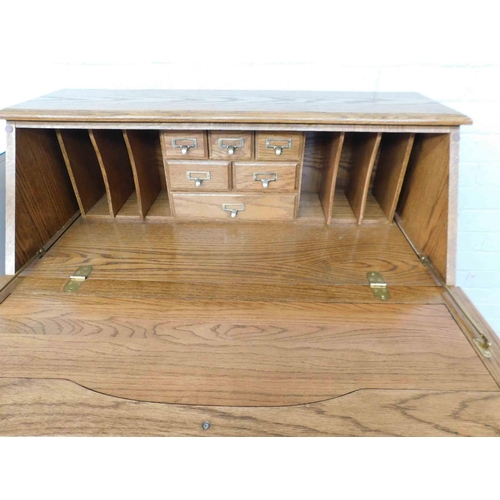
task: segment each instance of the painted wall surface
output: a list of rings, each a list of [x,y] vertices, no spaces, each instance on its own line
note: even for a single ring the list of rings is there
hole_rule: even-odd
[[[27,18],[19,6],[0,7],[0,12],[10,19],[23,19],[21,37],[17,23],[4,23],[2,35],[10,49],[4,51],[0,89],[0,108],[62,88],[154,88],[287,89],[372,91],[415,91],[440,101],[472,117],[475,124],[463,127],[460,151],[458,267],[458,283],[500,335],[500,114],[500,60],[493,2],[441,2],[419,2],[418,7],[399,2],[352,2],[348,5],[311,1],[298,10],[289,2],[252,2],[251,6],[219,1],[200,3],[186,15],[186,3],[167,3],[159,8],[157,2],[144,1],[127,10],[125,0],[118,15],[115,2],[86,2],[84,8],[72,13],[61,7],[68,4],[50,1],[35,5]],[[6,148],[3,132],[0,136],[0,152]]]

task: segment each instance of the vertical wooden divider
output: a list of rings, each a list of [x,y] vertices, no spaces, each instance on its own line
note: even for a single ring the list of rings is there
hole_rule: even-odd
[[[166,151],[167,151],[166,139],[165,132],[160,132],[160,147],[161,157],[163,165],[165,176],[165,180],[168,197],[170,205],[169,204],[170,215],[175,218],[175,203],[171,191],[169,179],[169,170]]]
[[[335,191],[336,183],[345,133],[334,133],[329,146],[329,148],[326,165],[322,168],[321,182],[319,196],[327,224],[331,224]]]
[[[457,166],[456,162],[457,158],[456,151],[458,144],[450,133],[439,134],[417,134],[397,208],[398,222],[421,254],[428,256],[447,284],[453,284],[455,271],[454,261],[449,261],[448,254],[449,237],[448,230],[450,210],[455,210],[456,206],[450,206],[450,182],[454,184],[452,195],[456,188],[456,179],[451,179],[450,174],[456,177]],[[451,251],[454,256],[457,250],[453,248]]]
[[[356,217],[358,224],[362,225],[369,190],[370,186],[371,176],[376,159],[382,135],[381,133],[354,133],[353,155],[353,159],[346,190],[346,196]]]
[[[157,131],[143,130],[124,130],[123,133],[131,164],[136,192],[140,216],[143,220],[162,189],[160,178],[157,165],[156,150],[156,142],[160,140]]]
[[[83,217],[87,214],[102,197],[106,195],[106,191],[98,160],[88,134],[87,130],[82,129],[76,130],[63,130],[57,130],[57,136],[65,163],[74,189],[79,207]]]
[[[14,193],[15,197],[14,218],[8,218],[6,224],[15,224],[15,270],[10,260],[5,263],[8,264],[7,272],[17,271],[61,230],[75,214],[79,213],[79,208],[56,135],[55,130],[43,129],[16,128],[15,151],[12,150],[12,139],[9,139],[9,152],[15,160],[15,172],[11,171],[11,165],[7,164],[8,172],[15,175]],[[8,188],[13,184],[7,183]],[[12,210],[8,204],[7,209]]]
[[[296,184],[297,188],[297,194],[295,202],[294,215],[294,219],[298,218],[299,212],[302,187],[303,168],[304,162],[306,142],[306,134],[301,132],[300,137],[301,143],[299,149],[299,158],[300,158],[297,170]],[[255,148],[257,147],[255,143]],[[231,179],[231,184],[233,181]]]
[[[384,134],[381,144],[378,164],[373,186],[373,194],[383,211],[387,217],[389,224],[393,221],[411,152],[413,145],[415,134],[399,133]]]
[[[90,130],[89,134],[97,156],[102,173],[106,190],[111,215],[115,216],[125,204],[135,190],[134,181],[127,149],[123,138],[123,134],[121,130]],[[140,216],[137,212],[136,216]]]

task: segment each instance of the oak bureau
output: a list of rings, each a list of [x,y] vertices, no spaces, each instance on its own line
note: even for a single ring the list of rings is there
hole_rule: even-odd
[[[368,436],[389,435],[500,435],[500,344],[492,331],[455,283],[459,126],[472,123],[468,117],[414,93],[305,92],[287,91],[63,90],[0,111],[7,122],[6,183],[6,271],[0,298],[0,435],[292,435]]]

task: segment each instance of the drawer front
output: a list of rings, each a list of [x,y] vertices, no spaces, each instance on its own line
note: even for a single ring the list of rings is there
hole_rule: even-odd
[[[259,132],[256,135],[256,159],[261,160],[300,160],[302,155],[304,138],[304,134],[300,133],[285,133]]]
[[[224,159],[229,160],[253,159],[254,141],[254,136],[253,132],[240,132],[230,131],[226,132],[222,131],[214,131],[209,133],[210,151],[210,157],[214,159]]]
[[[164,149],[164,153],[167,159],[208,159],[208,148],[206,132],[192,131],[178,131],[172,132],[163,132],[162,135]]]
[[[294,219],[295,203],[295,195],[287,194],[252,195],[196,194],[185,194],[173,193],[175,217],[185,219],[238,220],[290,220]]]
[[[288,191],[292,191],[296,189],[297,163],[256,162],[254,163],[241,163],[235,162],[233,168],[234,189],[238,190],[247,191],[275,191],[279,190]]]
[[[229,162],[203,161],[168,161],[168,175],[171,190],[176,191],[224,191],[229,189]]]

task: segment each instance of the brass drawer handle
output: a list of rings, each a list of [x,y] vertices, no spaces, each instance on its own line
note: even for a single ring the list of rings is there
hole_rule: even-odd
[[[226,148],[229,155],[234,155],[236,148],[243,148],[244,144],[244,139],[242,138],[220,138],[218,141],[219,148]]]
[[[236,218],[237,214],[241,211],[245,211],[245,204],[223,204],[222,207],[223,210],[230,213],[232,218]],[[240,207],[238,208],[230,208],[232,207]]]
[[[194,148],[193,149],[197,148],[197,139],[195,138],[173,138],[172,141],[172,146],[175,148],[180,148],[181,150],[181,154],[184,155],[188,154],[189,150],[189,149]],[[189,142],[191,144],[184,144],[185,142]]]
[[[195,186],[197,187],[201,187],[203,181],[207,180],[208,182],[211,178],[211,176],[210,172],[204,172],[188,171],[186,174],[187,179],[190,180],[194,180],[195,182]]]
[[[274,182],[278,180],[278,175],[279,174],[275,173],[263,172],[265,173],[254,173],[253,176],[254,181],[261,182],[263,188],[268,188],[270,182]]]
[[[281,156],[283,149],[291,149],[292,145],[292,140],[290,139],[276,139],[270,138],[266,140],[266,148],[274,149],[277,156]],[[280,143],[282,144],[272,144],[274,143]],[[285,143],[284,146],[282,143]]]

